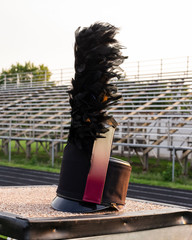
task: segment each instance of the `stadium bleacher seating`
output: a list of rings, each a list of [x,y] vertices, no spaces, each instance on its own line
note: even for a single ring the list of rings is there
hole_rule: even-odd
[[[148,168],[148,158],[149,154],[159,158],[165,157],[169,156],[171,147],[176,148],[176,158],[186,172],[186,163],[192,151],[192,91],[192,77],[186,76],[187,77],[163,78],[155,78],[132,80],[126,78],[112,82],[118,86],[118,91],[122,94],[122,98],[117,105],[112,106],[108,109],[109,113],[113,115],[119,124],[114,137],[113,153],[125,155],[136,154],[140,159],[144,169]],[[37,142],[41,143],[46,142],[52,143],[48,147],[56,147],[58,143],[64,143],[66,142],[70,120],[70,109],[67,90],[71,87],[67,85],[56,86],[47,84],[46,86],[34,85],[31,87],[26,87],[0,89],[0,139],[2,139],[2,147],[7,153],[9,140],[15,140],[19,146],[21,141],[26,141],[26,154],[30,157],[30,147],[33,142]],[[155,147],[161,145],[162,149]]]

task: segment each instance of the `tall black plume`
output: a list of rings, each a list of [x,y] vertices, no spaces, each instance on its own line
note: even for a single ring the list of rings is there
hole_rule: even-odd
[[[71,124],[68,141],[75,144],[80,148],[84,148],[90,145],[96,138],[100,137],[100,134],[108,131],[104,123],[111,118],[106,111],[109,105],[114,105],[121,96],[118,94],[115,86],[109,82],[112,78],[121,78],[121,72],[119,66],[123,62],[126,57],[122,56],[121,51],[122,47],[115,38],[114,38],[119,29],[107,23],[103,23],[97,22],[89,27],[82,29],[78,28],[75,33],[76,42],[74,47],[75,57],[75,76],[72,80],[72,88],[69,92],[71,109]]]

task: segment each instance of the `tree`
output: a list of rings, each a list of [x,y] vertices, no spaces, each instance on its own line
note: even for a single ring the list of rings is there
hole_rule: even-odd
[[[7,83],[17,83],[18,81],[24,83],[25,81],[29,81],[32,80],[33,82],[40,81],[47,81],[49,80],[51,76],[51,72],[49,71],[48,67],[43,64],[36,66],[32,63],[29,61],[30,62],[25,62],[25,64],[23,65],[19,63],[13,64],[11,66],[8,70],[3,69],[0,75],[0,84],[3,84],[6,76],[6,79]]]

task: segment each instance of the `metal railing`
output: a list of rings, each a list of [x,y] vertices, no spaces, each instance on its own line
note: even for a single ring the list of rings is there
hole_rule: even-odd
[[[131,62],[127,61],[127,62],[123,64],[124,74],[123,80],[129,81],[131,80],[135,80],[139,81],[144,80],[167,79],[180,78],[192,77],[192,57],[186,56],[188,57],[174,58],[161,59],[153,60],[148,60]],[[0,83],[0,89],[23,88],[28,87],[43,86],[47,86],[52,84],[57,85],[70,85],[71,80],[74,76],[74,68],[64,68],[60,69],[50,70],[51,74],[46,71],[20,73],[5,75],[1,76]]]
[[[173,73],[176,73],[177,77],[179,72],[181,75],[188,76],[190,71],[191,70],[192,70],[192,57],[186,56],[188,57],[168,58],[163,59],[147,60],[131,62],[127,61],[124,64],[124,68],[126,75],[129,79],[131,77],[134,79],[146,78],[147,76],[152,77],[159,77],[157,78],[165,77],[165,75],[176,75]]]

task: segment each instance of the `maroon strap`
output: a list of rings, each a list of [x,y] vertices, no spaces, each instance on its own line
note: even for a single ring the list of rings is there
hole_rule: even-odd
[[[83,199],[83,201],[86,201],[95,203],[100,204],[102,199],[103,190],[104,188],[105,182],[108,166],[110,155],[113,138],[114,133],[115,129],[114,127],[110,127],[108,132],[104,134],[105,138],[99,138],[94,142],[91,160],[91,167],[88,175],[85,189]]]

